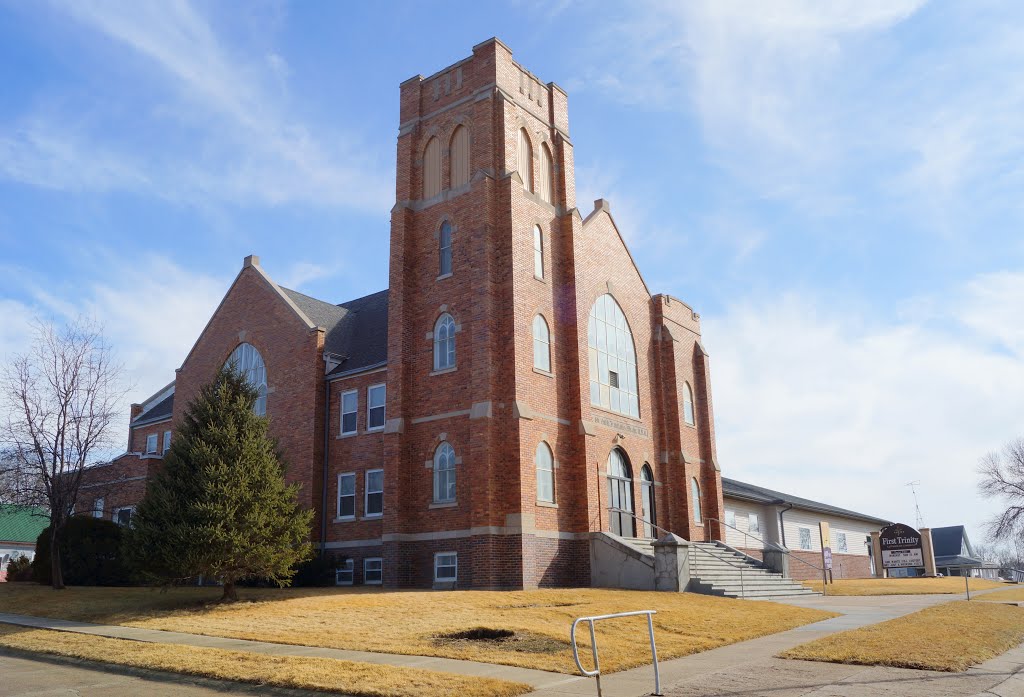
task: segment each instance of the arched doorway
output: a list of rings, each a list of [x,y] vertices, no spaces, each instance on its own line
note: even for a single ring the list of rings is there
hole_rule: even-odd
[[[632,491],[632,471],[624,453],[616,447],[610,452],[608,466],[608,477],[610,494],[609,499],[609,518],[611,532],[622,537],[635,537],[636,532]]]
[[[643,536],[649,539],[656,538],[656,509],[653,474],[649,465],[645,463],[641,470],[641,501],[643,525]]]

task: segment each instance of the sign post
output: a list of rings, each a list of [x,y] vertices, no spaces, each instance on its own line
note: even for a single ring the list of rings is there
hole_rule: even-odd
[[[925,562],[923,549],[922,536],[918,531],[908,525],[896,523],[883,527],[880,532],[879,539],[882,565],[884,569],[901,568],[925,568]]]

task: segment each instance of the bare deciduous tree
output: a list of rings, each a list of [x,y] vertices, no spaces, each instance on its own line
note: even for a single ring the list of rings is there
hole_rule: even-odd
[[[1001,453],[991,453],[982,459],[979,471],[981,478],[979,489],[983,496],[1000,500],[1006,507],[1004,512],[989,522],[988,530],[993,541],[1013,542],[1024,541],[1024,438],[1019,438],[1007,444]]]
[[[121,385],[122,367],[114,362],[112,351],[103,338],[101,330],[91,322],[81,320],[62,327],[37,321],[34,342],[28,352],[13,356],[0,375],[0,390],[9,410],[0,425],[0,437],[5,447],[5,472],[2,480],[10,490],[7,495],[17,504],[46,507],[50,515],[52,579],[55,590],[64,587],[57,539],[76,503],[83,470],[97,457],[106,454],[112,443],[112,426],[126,391]]]

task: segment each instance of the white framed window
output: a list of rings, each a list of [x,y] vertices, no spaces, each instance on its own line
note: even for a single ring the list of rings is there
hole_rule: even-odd
[[[748,531],[752,533],[760,533],[759,517],[757,513],[749,513],[748,516]]]
[[[540,501],[553,503],[555,501],[553,459],[552,453],[550,447],[543,441],[538,445],[535,456],[535,460],[537,477],[537,499]]]
[[[441,226],[439,233],[439,275],[444,276],[452,273],[452,229],[449,221],[444,221]]]
[[[262,417],[266,414],[267,396],[268,391],[267,374],[265,363],[261,355],[255,347],[248,343],[240,343],[225,362],[225,367],[232,367],[245,378],[248,382],[257,392],[257,398],[253,405],[253,412]]]
[[[640,417],[637,381],[637,358],[632,334],[621,308],[609,293],[599,297],[590,310],[588,325],[588,349],[591,401],[592,405],[635,418]]]
[[[103,518],[105,506],[105,501],[103,497],[99,497],[94,500],[93,505],[92,516],[95,518]]]
[[[382,516],[383,512],[383,492],[384,488],[383,473],[383,469],[367,470],[365,476],[365,490],[364,513],[366,517]]]
[[[166,452],[170,449],[172,433],[169,429],[163,433],[163,448],[162,453],[166,454]]]
[[[445,313],[440,316],[435,324],[434,333],[434,371],[455,368],[456,362],[456,347],[455,338],[456,328],[455,323],[451,315]]]
[[[538,314],[534,318],[532,327],[534,343],[534,367],[545,372],[551,372],[550,345],[550,333],[547,323],[542,315]]]
[[[535,225],[533,229],[534,268],[535,277],[542,280],[544,277],[543,238],[542,230],[539,225]]]
[[[687,425],[695,425],[694,405],[692,388],[688,382],[684,382],[683,397],[683,412],[684,420]]]
[[[736,516],[735,511],[726,509],[725,514],[725,525],[735,528],[736,526]]]
[[[355,515],[356,483],[356,473],[343,473],[338,475],[338,488],[337,517],[340,519],[353,519]]]
[[[811,530],[805,527],[801,527],[798,529],[799,533],[799,542],[801,550],[812,550],[811,535]]]
[[[124,526],[130,526],[132,517],[134,513],[134,507],[128,506],[126,507],[121,507],[113,509],[112,514],[112,520],[119,525]]]
[[[366,585],[382,585],[382,558],[366,558],[363,562],[363,583]]]
[[[385,422],[386,384],[377,384],[379,385],[370,386],[367,391],[367,431],[379,430],[384,428]]]
[[[341,393],[341,434],[345,435],[357,433],[358,406],[358,390],[349,390]]]
[[[335,583],[339,586],[348,586],[353,585],[354,573],[354,561],[351,559],[347,559],[338,567],[336,569]]]
[[[435,451],[433,462],[433,499],[435,503],[446,503],[455,501],[457,492],[456,482],[455,453],[451,445],[447,442],[442,442]]]
[[[146,439],[146,454],[156,454],[158,450],[158,434],[149,434]]]
[[[843,553],[848,552],[848,546],[846,533],[842,532],[838,532],[836,536],[837,544],[837,551]]]
[[[693,519],[695,523],[702,524],[701,495],[700,486],[696,478],[691,478],[691,482],[693,506]]]
[[[434,554],[434,582],[452,582],[457,580],[458,570],[457,552],[442,552]]]

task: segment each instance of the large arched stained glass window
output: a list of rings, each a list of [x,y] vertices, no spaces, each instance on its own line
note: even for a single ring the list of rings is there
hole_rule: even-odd
[[[636,351],[631,332],[621,308],[609,293],[598,298],[589,314],[588,335],[591,401],[593,405],[635,418],[640,417],[637,383]]]
[[[248,343],[240,343],[225,362],[225,367],[232,367],[241,374],[257,392],[258,396],[253,406],[253,410],[257,415],[262,416],[266,414],[267,388],[267,375],[264,360],[255,347]]]

